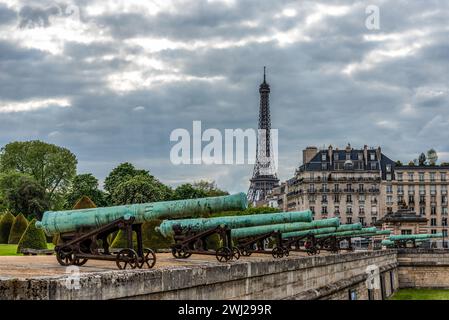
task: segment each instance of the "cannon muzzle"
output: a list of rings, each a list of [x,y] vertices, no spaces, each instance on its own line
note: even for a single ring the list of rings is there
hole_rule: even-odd
[[[247,199],[244,193],[237,194],[224,196],[204,198],[169,201],[148,203],[86,209],[62,211],[49,211],[45,212],[41,221],[36,222],[36,226],[44,230],[47,235],[75,231],[81,228],[98,228],[120,218],[135,217],[134,223],[141,223],[155,219],[160,219],[190,217],[198,217],[209,215],[214,212],[237,210],[243,210],[247,208]]]

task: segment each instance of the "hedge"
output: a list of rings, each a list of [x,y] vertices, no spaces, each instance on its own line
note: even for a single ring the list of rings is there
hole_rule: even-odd
[[[28,221],[22,213],[15,217],[14,221],[11,228],[9,236],[8,244],[18,244],[23,234],[27,228],[28,226]]]
[[[0,243],[3,244],[7,244],[8,242],[11,228],[14,222],[15,217],[9,212],[8,212],[3,215],[1,220],[0,223]]]
[[[35,225],[36,219],[33,219],[29,224],[26,230],[22,236],[18,244],[17,253],[21,253],[21,250],[26,248],[33,249],[47,249],[47,245],[45,233],[42,229],[38,229]]]
[[[143,243],[144,247],[149,248],[154,250],[165,249],[169,249],[174,242],[172,237],[168,238],[164,238],[159,232],[155,231],[155,227],[159,226],[161,224],[162,220],[155,219],[150,221],[146,222],[142,225]]]

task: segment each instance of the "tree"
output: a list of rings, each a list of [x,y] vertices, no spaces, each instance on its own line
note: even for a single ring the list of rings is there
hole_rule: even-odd
[[[23,249],[27,248],[28,249],[47,249],[47,245],[46,238],[44,231],[35,227],[36,219],[33,219],[29,224],[27,228],[23,234],[18,244],[17,253],[21,253]]]
[[[424,153],[421,153],[418,160],[419,162],[419,166],[423,166],[426,165],[426,157]]]
[[[427,158],[429,162],[430,165],[432,166],[436,165],[437,159],[438,161],[438,156],[436,151],[432,148],[427,151]]]
[[[150,176],[149,172],[145,170],[139,170],[134,167],[131,163],[126,162],[119,165],[111,171],[111,173],[106,178],[104,182],[104,188],[108,193],[112,195],[119,184],[125,182],[129,179],[134,177],[138,175]]]
[[[23,213],[25,216],[41,218],[43,212],[49,209],[49,203],[47,194],[42,186],[36,182],[34,178],[26,174],[15,172],[11,172],[0,175],[0,192],[6,203],[8,208],[15,214]]]
[[[20,214],[15,217],[13,224],[12,224],[9,236],[8,244],[18,244],[19,241],[26,229],[28,225],[28,221],[27,220],[23,214]]]
[[[127,180],[121,183],[116,187],[111,195],[111,200],[114,205],[118,205],[151,202],[160,201],[164,200],[164,195],[157,182],[152,176],[138,175]]]
[[[0,172],[5,172],[12,171],[32,176],[35,180],[46,192],[51,202],[56,192],[64,192],[75,175],[77,162],[75,155],[65,148],[43,142],[36,140],[33,141],[19,142],[13,142],[8,144],[0,150]]]
[[[449,162],[443,162],[439,165],[442,166],[449,166]]]
[[[398,159],[395,163],[396,166],[403,166],[403,163],[399,160]]]
[[[205,180],[199,180],[201,181],[194,182],[193,185],[194,188],[205,192],[206,196],[210,197],[228,195],[229,193],[225,191],[218,189],[216,185],[215,181],[210,182]]]
[[[65,208],[68,209],[72,208],[75,203],[84,196],[85,196],[92,200],[96,204],[101,207],[106,206],[107,204],[105,195],[103,191],[99,190],[98,185],[99,187],[98,179],[91,174],[80,174],[74,178],[68,193],[66,195]]]
[[[188,184],[183,184],[177,187],[174,192],[174,199],[178,200],[183,199],[190,199],[207,197],[207,194],[205,190],[200,189],[196,188],[191,184],[187,183]]]

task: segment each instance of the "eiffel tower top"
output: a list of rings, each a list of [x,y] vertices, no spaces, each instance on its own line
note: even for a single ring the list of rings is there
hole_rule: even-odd
[[[268,83],[266,81],[266,66],[264,66],[263,83],[261,83],[259,91],[260,93],[265,92],[269,93],[270,91],[270,87]]]

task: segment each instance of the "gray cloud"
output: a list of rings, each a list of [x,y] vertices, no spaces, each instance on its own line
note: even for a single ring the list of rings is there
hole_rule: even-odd
[[[78,1],[85,29],[77,39],[62,37],[62,54],[55,54],[22,42],[20,37],[0,41],[0,100],[17,103],[48,98],[69,98],[72,106],[64,108],[49,107],[26,112],[0,113],[0,146],[12,140],[41,139],[68,147],[79,156],[79,172],[92,172],[102,180],[112,168],[122,161],[130,161],[150,170],[164,181],[173,185],[202,178],[216,179],[220,186],[231,191],[246,191],[252,166],[174,166],[169,162],[170,132],[177,127],[191,130],[193,120],[202,120],[204,128],[248,128],[257,126],[258,90],[263,65],[268,65],[268,80],[271,86],[272,125],[279,130],[280,165],[279,173],[282,180],[291,177],[300,160],[300,150],[308,145],[343,147],[349,142],[356,147],[381,145],[385,153],[395,160],[408,161],[431,147],[440,152],[440,160],[449,162],[449,145],[447,141],[449,78],[448,3],[439,1],[321,1],[321,11],[317,11],[317,1],[238,1],[232,5],[202,1],[183,2],[175,9],[150,16],[144,10],[110,11],[94,16],[88,9],[89,1]],[[30,19],[44,33],[59,27],[47,22],[53,2],[32,9],[27,2],[15,7],[23,19]],[[365,9],[368,4],[379,4],[381,12],[381,29],[370,31],[365,28]],[[144,43],[129,41],[141,38],[156,38],[171,42],[174,46],[158,49]],[[0,35],[4,19],[3,8],[13,12],[12,8],[0,7]],[[283,9],[296,9],[296,17],[283,14]],[[347,7],[341,13],[326,5]],[[133,90],[125,90],[130,80],[135,80]],[[110,78],[117,77],[112,87]],[[194,48],[195,41],[203,43]],[[17,28],[17,35],[25,30]]]

